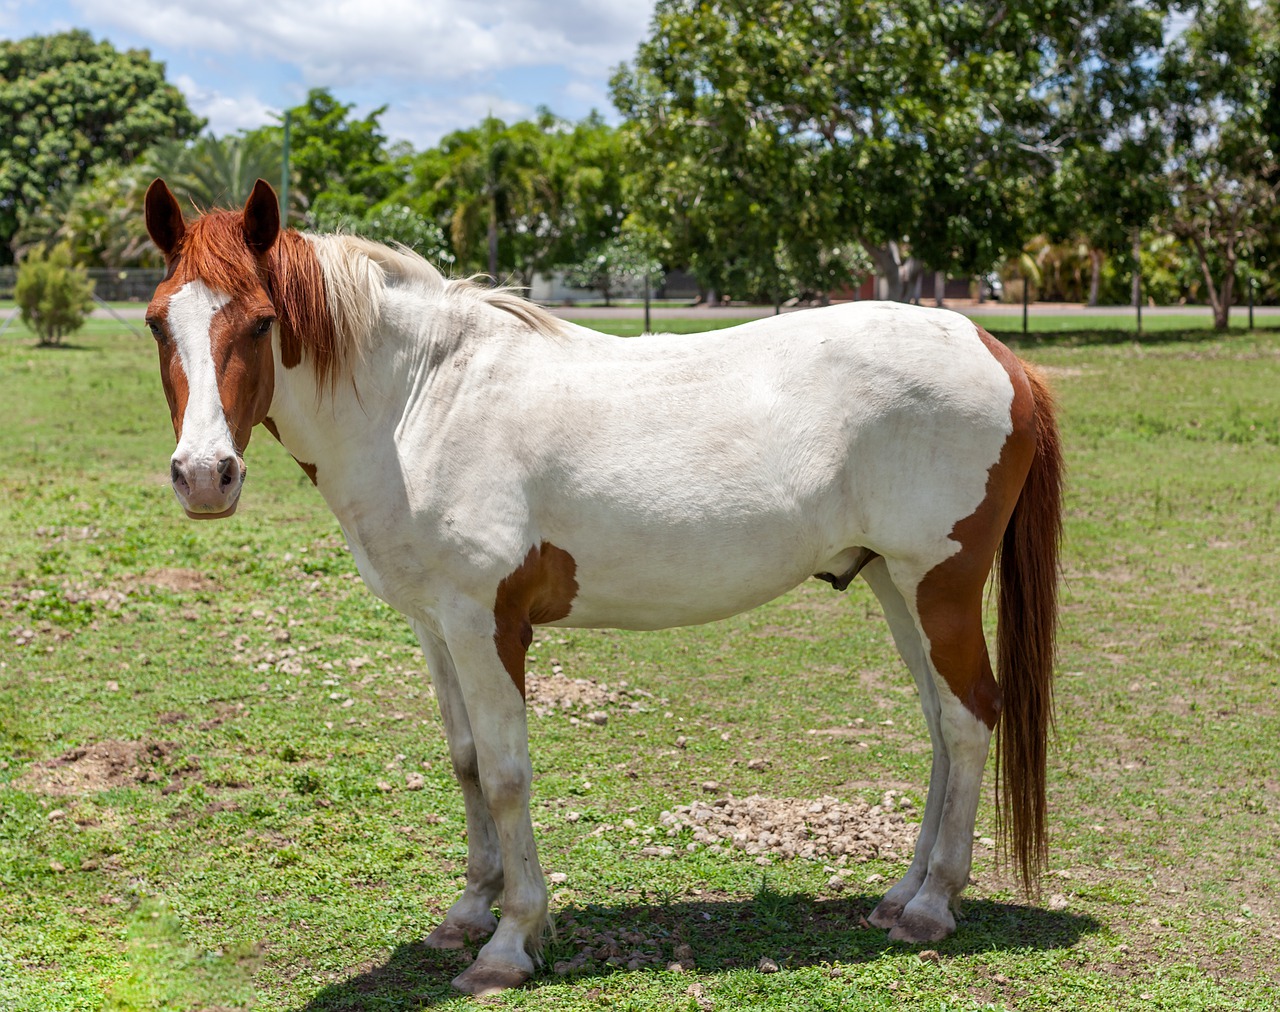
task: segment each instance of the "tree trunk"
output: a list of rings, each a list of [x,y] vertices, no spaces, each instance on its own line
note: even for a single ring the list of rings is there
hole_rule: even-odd
[[[943,307],[945,300],[945,292],[946,276],[944,271],[939,270],[935,272],[934,284],[935,286],[935,303],[937,307]]]
[[[498,279],[498,243],[497,210],[496,196],[490,195],[487,232],[488,244],[488,273],[495,285]]]
[[[884,279],[885,287],[884,298],[893,301],[907,302],[914,283],[923,271],[923,264],[913,257],[904,256],[900,243],[892,241],[882,246],[874,246],[864,241],[863,246],[876,265],[879,275]]]
[[[1103,254],[1101,250],[1096,248],[1090,248],[1091,273],[1087,306],[1094,307],[1098,305],[1100,293],[1100,286],[1103,263]]]
[[[1140,309],[1140,304],[1142,284],[1141,265],[1141,245],[1140,234],[1136,229],[1133,234],[1132,245],[1133,271],[1131,285],[1131,303],[1135,309]]]
[[[1198,235],[1191,239],[1200,265],[1213,315],[1213,326],[1215,331],[1221,332],[1229,329],[1231,304],[1234,297],[1235,274],[1237,261],[1234,245],[1229,243],[1224,253],[1225,266],[1221,285],[1215,285],[1207,251]]]

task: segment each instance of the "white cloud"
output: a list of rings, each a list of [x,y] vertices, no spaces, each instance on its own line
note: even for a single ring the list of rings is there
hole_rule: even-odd
[[[174,78],[174,83],[184,94],[192,111],[208,121],[207,131],[219,136],[244,130],[254,129],[273,122],[281,110],[271,108],[257,96],[251,94],[230,96],[202,86],[189,76],[182,74]]]
[[[224,55],[239,54],[245,61],[274,60],[296,65],[307,85],[334,86],[367,83],[369,77],[445,80],[487,75],[514,68],[560,65],[591,74],[603,74],[616,63],[631,56],[648,23],[651,4],[607,0],[597,3],[575,0],[557,4],[539,0],[494,0],[490,3],[426,0],[282,0],[267,5],[255,0],[226,0],[214,6],[202,0],[77,0],[78,8],[98,22],[115,25],[157,45],[190,50],[212,49]]]

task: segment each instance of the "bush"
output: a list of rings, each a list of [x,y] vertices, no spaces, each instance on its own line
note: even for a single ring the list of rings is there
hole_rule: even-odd
[[[93,305],[93,283],[83,268],[73,265],[70,246],[63,242],[49,251],[42,248],[31,250],[19,266],[15,286],[15,298],[23,321],[38,337],[41,346],[59,345],[64,336],[79,329]]]

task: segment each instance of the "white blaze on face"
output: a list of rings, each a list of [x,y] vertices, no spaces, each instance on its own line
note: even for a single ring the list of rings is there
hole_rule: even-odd
[[[188,396],[182,418],[181,435],[173,460],[189,465],[215,465],[224,458],[237,455],[220,394],[212,347],[212,322],[217,312],[230,301],[229,297],[214,291],[199,281],[191,281],[170,298],[168,308],[168,325],[187,382]]]

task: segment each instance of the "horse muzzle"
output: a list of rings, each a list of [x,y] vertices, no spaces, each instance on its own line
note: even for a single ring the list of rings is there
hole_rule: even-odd
[[[242,458],[237,454],[223,456],[214,461],[195,461],[175,456],[171,461],[171,483],[177,499],[189,518],[201,520],[229,517],[235,512],[247,472],[247,468]]]

